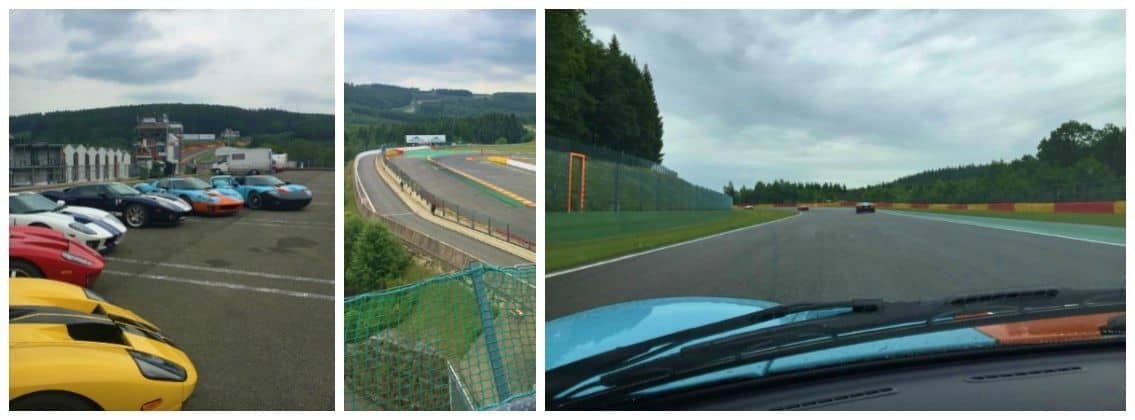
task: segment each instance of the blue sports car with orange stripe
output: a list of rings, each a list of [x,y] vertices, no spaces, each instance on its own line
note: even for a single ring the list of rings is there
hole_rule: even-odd
[[[215,188],[233,190],[239,193],[248,207],[252,209],[290,209],[297,210],[305,207],[312,201],[312,193],[307,187],[282,180],[272,175],[255,175],[241,176],[221,175],[210,178],[210,182]]]
[[[229,215],[237,213],[243,207],[244,202],[239,192],[228,188],[216,188],[201,179],[190,177],[176,177],[161,179],[145,183],[141,183],[133,186],[143,193],[158,192],[163,192],[179,198],[192,206],[194,213],[206,215]]]

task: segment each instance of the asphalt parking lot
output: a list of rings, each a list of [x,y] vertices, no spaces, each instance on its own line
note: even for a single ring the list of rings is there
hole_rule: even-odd
[[[334,239],[334,171],[298,171],[279,174],[279,178],[310,187],[314,201],[302,211],[241,210],[235,217],[190,217],[177,226],[131,229],[118,248],[106,256],[106,268],[93,289],[111,302],[130,309],[161,327],[193,360],[200,374],[196,391],[184,408],[194,410],[334,410]]]

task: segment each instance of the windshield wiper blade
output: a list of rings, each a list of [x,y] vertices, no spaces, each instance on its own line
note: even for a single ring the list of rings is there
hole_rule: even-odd
[[[559,408],[585,401],[617,401],[639,390],[706,373],[786,356],[864,342],[944,330],[1048,317],[1064,312],[1071,314],[1094,313],[1125,310],[1125,289],[1092,290],[1042,289],[965,296],[930,302],[902,302],[879,304],[872,311],[854,311],[834,316],[813,319],[737,334],[682,348],[676,353],[620,370],[590,371],[577,374],[581,379],[570,385],[549,389],[554,407]],[[600,383],[608,389],[577,398],[555,397],[584,380],[598,375]],[[549,371],[545,382],[560,385],[553,377],[557,373]]]
[[[553,396],[568,389],[581,381],[594,376],[594,372],[606,372],[635,361],[644,359],[697,339],[805,312],[846,308],[853,312],[864,312],[877,311],[881,302],[877,300],[853,300],[840,302],[795,304],[771,307],[709,324],[684,330],[630,345],[621,347],[549,370],[546,379],[546,387]]]

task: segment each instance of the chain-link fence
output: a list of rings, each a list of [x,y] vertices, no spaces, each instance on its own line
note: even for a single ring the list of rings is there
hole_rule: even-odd
[[[455,202],[445,200],[442,196],[433,193],[407,175],[395,165],[391,163],[385,153],[382,153],[382,157],[387,166],[397,177],[403,188],[407,188],[427,202],[433,215],[451,220],[477,231],[506,241],[529,250],[535,251],[536,243],[534,235],[526,235],[518,232],[512,225],[493,218],[489,215],[475,211],[469,208],[463,208]]]
[[[882,189],[870,189],[854,195],[857,200],[921,203],[961,204],[974,203],[1025,202],[1081,202],[1125,200],[1126,187],[1125,178],[1120,178],[1112,181],[1084,183],[1035,183],[1023,182],[1010,186],[988,185],[975,182],[971,185],[960,186],[949,183],[904,185]]]
[[[731,208],[733,199],[723,193],[693,184],[678,177],[677,173],[656,163],[624,153],[593,145],[552,137],[545,140],[545,207],[547,211],[561,212],[567,211],[570,199],[571,210],[600,211],[661,211],[684,210],[726,210]],[[571,159],[571,152],[586,155],[585,161]]]
[[[533,395],[536,375],[535,356],[535,266],[531,264],[505,268],[475,264],[466,270],[432,278],[398,288],[354,296],[346,300],[344,305],[345,351],[345,405],[348,410],[471,410],[498,409],[515,400]]]

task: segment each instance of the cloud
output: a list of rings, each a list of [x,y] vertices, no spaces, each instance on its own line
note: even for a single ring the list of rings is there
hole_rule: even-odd
[[[425,88],[464,88],[480,92],[509,91],[536,91],[535,50],[535,12],[530,10],[514,11],[352,11],[346,11],[344,22],[345,50],[345,77],[348,82],[360,83],[375,82]]]
[[[1039,140],[1063,121],[1076,118],[1101,127],[1104,123],[1122,124],[1124,113],[1125,31],[1122,11],[590,11],[586,19],[594,35],[606,41],[616,33],[623,49],[650,66],[665,125],[665,164],[695,182],[717,189],[728,181],[747,184],[779,178],[808,181],[839,181],[855,186],[886,181],[924,169],[1013,158],[1033,152]]]
[[[334,20],[331,11],[225,10],[84,10],[70,11],[40,10],[10,12],[10,113],[17,114],[154,102],[208,103],[253,108],[277,108],[303,112],[333,113],[334,107]]]

